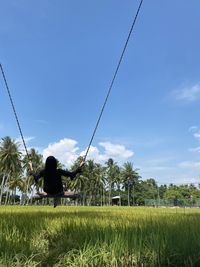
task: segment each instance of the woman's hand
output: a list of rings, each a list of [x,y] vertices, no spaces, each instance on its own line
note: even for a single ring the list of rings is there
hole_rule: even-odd
[[[81,168],[85,165],[85,161],[82,161],[79,166]]]
[[[33,161],[28,161],[28,164],[31,171],[33,171],[32,162]]]

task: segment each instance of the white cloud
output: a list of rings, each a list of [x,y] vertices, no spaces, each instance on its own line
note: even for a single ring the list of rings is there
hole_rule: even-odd
[[[200,131],[198,127],[197,126],[193,126],[189,128],[189,132],[190,132],[192,133],[194,138],[199,142],[200,140]],[[188,149],[190,150],[188,151],[195,152],[200,152],[200,146],[197,147]]]
[[[79,156],[78,153],[79,148],[77,146],[77,141],[70,139],[64,138],[59,141],[54,143],[50,143],[47,148],[44,149],[42,155],[43,153],[44,158],[45,158],[51,155],[55,156],[60,162],[68,166],[72,165],[73,163],[77,158]]]
[[[193,135],[199,142],[200,140],[200,131],[199,131],[195,133]]]
[[[109,143],[111,142],[100,142],[99,145],[100,146],[104,148],[103,154],[102,152],[101,154],[99,150],[97,147],[91,146],[87,157],[88,159],[92,159],[96,161],[96,162],[100,162],[108,160],[109,158],[113,158],[115,160],[120,163],[121,162],[133,156],[134,154],[135,153],[130,150],[126,149],[124,145]],[[84,156],[86,152],[86,150],[82,152],[81,151],[81,156]]]
[[[198,129],[198,127],[196,126],[193,126],[189,127],[188,131],[193,133],[197,131]]]
[[[130,150],[126,149],[124,145],[117,144],[113,144],[109,142],[100,142],[99,145],[103,147],[105,150],[105,154],[109,157],[118,157],[126,159],[132,157],[134,154],[134,152]]]
[[[104,154],[101,154],[98,148],[93,146],[91,146],[88,152],[87,159],[91,159],[97,161],[95,162],[100,162],[104,161],[108,159],[108,156]],[[86,151],[87,149],[83,151],[80,153],[81,154],[79,155],[84,157],[86,153]]]
[[[60,162],[70,167],[76,159],[80,156],[85,156],[86,150],[79,152],[79,147],[77,146],[78,142],[72,139],[70,139],[65,138],[57,142],[49,144],[47,148],[44,149],[42,153],[44,157],[45,158],[51,155],[55,156]],[[113,144],[109,142],[102,142],[98,144],[100,145],[99,146],[103,147],[104,151],[100,152],[99,148],[95,146],[91,146],[88,153],[87,158],[88,159],[92,159],[96,162],[102,163],[102,162],[107,160],[111,157],[118,162],[121,162],[129,158],[134,155],[134,152],[125,148],[125,146],[118,144]]]
[[[176,100],[181,101],[192,102],[196,101],[200,99],[200,84],[196,84],[196,85],[178,90],[173,91],[172,94],[175,98]]]
[[[190,148],[189,151],[194,152],[200,152],[200,146],[199,146],[195,148]]]
[[[198,169],[200,169],[200,161],[184,161],[180,163],[179,162],[179,167],[184,168],[191,169],[195,169],[193,168]]]

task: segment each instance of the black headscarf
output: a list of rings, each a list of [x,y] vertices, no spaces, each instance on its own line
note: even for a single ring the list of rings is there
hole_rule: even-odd
[[[48,157],[47,158],[45,164],[45,170],[47,173],[50,172],[55,171],[57,168],[57,161],[55,157],[51,156],[50,156]]]

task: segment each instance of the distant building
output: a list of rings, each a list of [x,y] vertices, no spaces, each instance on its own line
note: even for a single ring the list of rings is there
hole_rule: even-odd
[[[112,205],[118,205],[119,207],[121,198],[120,196],[115,196],[113,197],[112,198]]]

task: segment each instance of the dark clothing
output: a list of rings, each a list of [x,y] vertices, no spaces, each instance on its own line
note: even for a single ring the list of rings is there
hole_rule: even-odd
[[[43,188],[44,192],[48,193],[49,194],[57,194],[63,192],[62,176],[70,177],[72,179],[79,173],[81,173],[81,169],[80,167],[76,170],[72,172],[71,172],[60,169],[53,169],[50,171],[46,171],[45,169],[41,170],[38,174],[35,174],[33,175],[36,183],[42,176],[44,179],[44,186]]]

